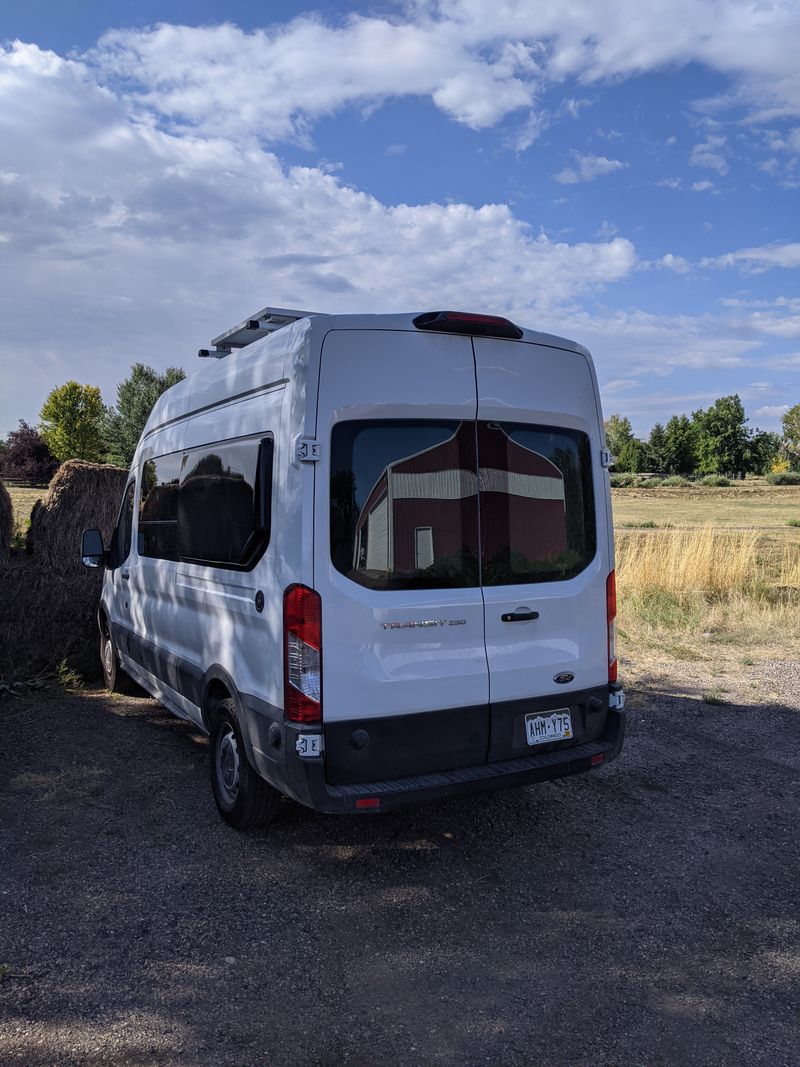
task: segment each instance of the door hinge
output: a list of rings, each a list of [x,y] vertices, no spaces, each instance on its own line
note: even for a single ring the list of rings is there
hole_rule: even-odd
[[[315,439],[305,438],[301,438],[296,442],[295,451],[295,459],[299,462],[316,462],[320,460],[321,456],[320,444]]]
[[[608,449],[600,449],[600,458],[602,467],[607,469],[613,465],[615,458]]]
[[[625,696],[624,691],[621,687],[619,688],[610,690],[609,695],[609,709],[620,710],[624,709],[625,705]]]

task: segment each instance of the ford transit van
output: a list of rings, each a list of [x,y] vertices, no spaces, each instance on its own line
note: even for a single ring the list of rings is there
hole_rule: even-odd
[[[104,548],[96,530],[84,534],[83,562],[106,567],[98,618],[104,677],[112,691],[135,681],[170,710],[209,734],[212,791],[223,820],[240,829],[269,820],[282,794],[323,812],[372,812],[457,794],[523,785],[600,768],[619,754],[624,734],[623,694],[617,679],[613,535],[603,422],[595,372],[587,349],[569,340],[528,330],[499,317],[445,311],[403,315],[328,315],[267,308],[217,338],[199,370],[164,393],[154,407],[136,451],[111,544]]]

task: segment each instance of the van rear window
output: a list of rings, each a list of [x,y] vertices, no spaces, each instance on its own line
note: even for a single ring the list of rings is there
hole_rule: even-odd
[[[332,436],[330,535],[332,561],[336,569],[358,584],[377,589],[439,588],[543,582],[573,577],[586,567],[597,551],[589,440],[578,431],[529,424],[462,421],[357,421],[336,424]]]
[[[478,585],[478,523],[475,424],[471,421],[355,421],[336,424],[332,437],[331,502],[331,559],[338,570],[359,584],[376,589],[399,589],[461,587]]]

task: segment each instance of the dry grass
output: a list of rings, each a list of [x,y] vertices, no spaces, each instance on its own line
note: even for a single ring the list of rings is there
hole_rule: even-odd
[[[707,526],[655,531],[618,531],[617,556],[621,638],[624,647],[646,644],[682,658],[707,658],[710,646],[723,644],[766,650],[800,650],[800,545],[784,543],[780,551],[758,530],[735,530]]]
[[[615,522],[619,525],[651,523],[658,527],[712,524],[716,526],[739,527],[780,528],[783,535],[796,540],[800,530],[789,528],[789,523],[800,520],[800,486],[773,486],[762,483],[745,482],[726,488],[683,487],[643,489],[612,489],[612,498]]]
[[[14,520],[14,540],[24,542],[30,519],[31,512],[36,502],[42,498],[46,492],[46,487],[30,487],[9,485],[7,487],[13,508]]]

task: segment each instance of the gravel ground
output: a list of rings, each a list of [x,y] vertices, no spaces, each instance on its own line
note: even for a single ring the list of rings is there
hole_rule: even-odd
[[[800,1064],[800,902],[798,892],[800,757],[800,667],[772,661],[713,678],[726,703],[705,703],[699,694],[712,688],[704,671],[665,666],[628,677],[629,731],[624,755],[608,768],[565,781],[377,817],[325,817],[286,802],[272,829],[243,837],[220,823],[210,797],[206,741],[145,698],[110,698],[99,691],[0,706],[0,962],[9,966],[0,985],[0,1064],[12,1064],[415,1065],[515,1065]]]

